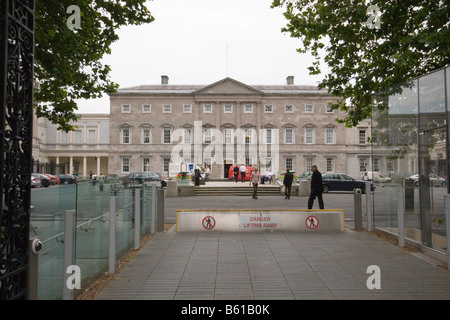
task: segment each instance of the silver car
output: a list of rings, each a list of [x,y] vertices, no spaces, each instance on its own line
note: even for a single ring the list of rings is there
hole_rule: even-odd
[[[445,186],[445,179],[442,178],[434,174],[430,174],[429,176],[429,180],[430,186]],[[420,174],[410,175],[409,180],[415,181],[414,182],[414,184],[417,188],[419,185],[419,175]]]

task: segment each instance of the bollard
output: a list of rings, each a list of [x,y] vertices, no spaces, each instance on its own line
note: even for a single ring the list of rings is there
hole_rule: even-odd
[[[64,242],[63,275],[64,273],[63,282],[63,300],[74,300],[74,289],[70,289],[67,285],[67,283],[69,276],[67,270],[69,266],[74,265],[75,259],[75,226],[76,222],[75,217],[75,210],[64,210]]]
[[[27,300],[38,300],[38,253],[42,247],[42,243],[38,238],[29,239],[28,269],[27,278]]]
[[[362,191],[360,188],[356,188],[352,191],[354,191],[354,206],[355,226],[355,230],[360,231],[362,230],[362,202],[361,195]]]
[[[110,199],[109,225],[109,271],[110,275],[115,273],[116,255],[116,200],[117,196],[111,196]]]
[[[134,209],[135,209],[134,215],[135,223],[134,247],[134,249],[139,249],[140,245],[140,224],[141,204],[141,189],[137,188],[136,190],[135,188],[135,205]]]
[[[399,247],[404,247],[405,243],[405,231],[404,222],[405,202],[405,190],[401,187],[397,189],[398,201],[397,200],[398,206],[397,210],[398,218],[398,243]]]
[[[367,225],[367,229],[370,233],[372,230],[372,222],[373,224],[372,215],[372,207],[371,190],[372,184],[369,182],[365,184],[366,196],[366,205]]]
[[[156,232],[156,221],[157,201],[157,192],[156,185],[154,182],[151,186],[151,211],[150,232],[151,234],[155,234]]]

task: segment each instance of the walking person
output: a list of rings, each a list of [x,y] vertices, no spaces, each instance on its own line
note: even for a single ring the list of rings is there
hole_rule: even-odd
[[[253,196],[252,194],[253,199],[258,199],[257,195],[257,191],[259,180],[259,178],[258,169],[254,169],[251,174],[251,182],[253,186]]]
[[[308,201],[308,210],[312,209],[313,205],[313,203],[316,197],[318,198],[319,207],[320,209],[324,209],[324,204],[322,196],[323,189],[322,182],[322,174],[318,170],[316,165],[313,165],[311,168],[312,173],[310,185],[311,192]]]
[[[293,174],[289,171],[291,170],[287,169],[285,175],[284,174],[283,184],[285,187],[285,199],[290,199],[291,189],[292,184],[293,180]]]
[[[245,165],[242,164],[240,168],[239,169],[242,181],[243,184],[245,180],[245,175],[247,170],[245,166]]]
[[[208,181],[209,181],[210,175],[211,172],[209,167],[207,166],[206,165],[205,172],[205,180]]]
[[[234,179],[236,183],[238,182],[239,172],[239,168],[237,164],[236,164],[234,168],[233,169]]]

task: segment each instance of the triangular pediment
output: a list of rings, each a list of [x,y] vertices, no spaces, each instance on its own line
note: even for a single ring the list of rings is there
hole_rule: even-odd
[[[240,95],[238,94],[245,95],[261,95],[262,93],[261,91],[254,88],[250,86],[235,80],[231,78],[226,78],[224,79],[204,87],[193,92],[194,95]]]

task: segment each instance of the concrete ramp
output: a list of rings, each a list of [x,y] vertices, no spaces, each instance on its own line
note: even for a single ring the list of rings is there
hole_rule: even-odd
[[[176,231],[179,232],[244,232],[267,231],[302,231],[306,232],[329,231],[334,231],[345,232],[344,213],[344,209],[306,210],[263,210],[241,209],[230,209],[228,210],[177,210],[176,215]]]

